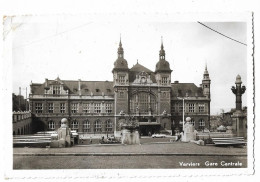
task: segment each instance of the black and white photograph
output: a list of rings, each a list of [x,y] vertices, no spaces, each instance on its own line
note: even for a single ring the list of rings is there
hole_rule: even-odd
[[[93,174],[103,171],[102,175],[109,174],[109,170],[163,170],[173,174],[192,174],[202,170],[209,174],[248,174],[253,172],[254,119],[253,74],[252,13],[215,13],[198,15],[194,13],[163,15],[93,14],[89,14],[55,14],[3,16],[3,31],[4,57],[9,63],[11,91],[9,118],[4,121],[10,125],[7,130],[3,129],[8,139],[5,143],[10,150],[9,173],[22,176],[23,171],[34,170],[33,176],[46,171],[51,171],[48,175],[53,176],[57,170],[57,176],[78,174],[78,176],[91,175],[80,173],[80,171],[94,170]]]

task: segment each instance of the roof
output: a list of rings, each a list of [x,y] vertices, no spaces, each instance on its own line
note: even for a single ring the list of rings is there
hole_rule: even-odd
[[[172,70],[170,68],[169,62],[165,60],[163,60],[161,59],[158,63],[157,61],[156,68],[155,72],[172,72]]]
[[[141,72],[145,72],[149,74],[150,74],[151,78],[151,79],[154,83],[156,82],[154,72],[149,69],[138,63],[136,63],[129,71],[129,82],[133,82],[136,78],[136,75],[140,73]]]
[[[187,93],[189,97],[198,96],[204,96],[203,93],[202,89],[201,87],[197,87],[194,83],[173,83],[171,84],[172,86],[172,97],[185,97]]]
[[[122,57],[121,57],[117,58],[118,59],[114,62],[114,66],[113,71],[116,70],[128,70],[128,64],[126,60]]]
[[[138,63],[136,63],[130,70],[130,71],[137,72],[142,72],[143,71],[149,73],[154,72],[149,69]]]
[[[81,94],[84,95],[91,95],[91,91],[95,96],[102,95],[102,91],[104,94],[104,95],[111,96],[115,95],[114,94],[113,82],[109,81],[81,81],[80,80],[81,90]],[[62,80],[62,82],[64,85],[64,89],[69,91],[70,94],[79,94],[78,86],[79,82],[79,81],[75,80],[76,81]],[[34,94],[44,94],[44,90],[46,82],[46,80],[43,84],[39,85],[33,85],[31,86],[33,95]],[[53,83],[54,83],[55,80],[47,80],[48,84]]]

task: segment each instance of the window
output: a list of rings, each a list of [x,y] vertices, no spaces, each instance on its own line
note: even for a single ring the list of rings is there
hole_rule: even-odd
[[[204,104],[200,104],[198,105],[199,109],[199,112],[205,112],[205,105]]]
[[[205,121],[202,119],[200,119],[199,122],[199,129],[204,129],[205,125]]]
[[[119,82],[120,84],[124,84],[125,82],[125,76],[119,76]]]
[[[189,113],[190,112],[195,112],[195,104],[188,104]]]
[[[87,120],[83,122],[83,132],[90,132],[90,121]]]
[[[49,121],[48,124],[48,129],[53,130],[55,129],[55,125],[54,121]]]
[[[105,107],[106,113],[112,113],[112,104],[110,103],[106,103]]]
[[[112,121],[111,120],[107,120],[106,123],[106,130],[107,132],[111,132],[112,130],[113,124],[112,126]]]
[[[86,113],[90,113],[90,103],[84,103],[83,106],[83,112]]]
[[[54,109],[54,103],[48,103],[48,113],[53,113]]]
[[[162,77],[162,85],[167,85],[168,81],[168,78],[166,77]]]
[[[100,92],[100,90],[98,89],[96,89],[96,92]]]
[[[183,104],[181,102],[179,105],[179,112],[182,113],[183,113]]]
[[[193,118],[190,122],[193,126],[195,126],[195,122]]]
[[[74,130],[78,131],[79,125],[78,121],[73,121],[71,124],[72,130]]]
[[[101,132],[102,131],[101,128],[101,123],[98,119],[96,122],[95,120],[94,127],[94,131],[97,132]]]
[[[141,114],[145,114],[150,112],[148,111],[155,112],[157,107],[156,97],[153,95],[149,93],[144,92],[140,92],[140,93],[132,95],[130,99],[130,112],[135,113],[137,110],[138,107],[138,112],[140,112]]]
[[[60,94],[60,86],[53,86],[53,94],[56,95]]]
[[[101,104],[99,103],[95,103],[94,106],[94,113],[101,113]]]
[[[176,111],[176,103],[172,103],[171,106],[171,112],[175,113]]]
[[[72,110],[71,108],[72,113],[77,113],[78,111],[78,103],[72,103]]]
[[[65,113],[65,103],[60,103],[60,113]]]
[[[35,103],[35,109],[36,113],[42,113],[43,111],[43,104],[41,103]]]

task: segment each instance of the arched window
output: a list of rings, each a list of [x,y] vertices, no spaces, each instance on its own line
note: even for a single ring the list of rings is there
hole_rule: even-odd
[[[50,130],[54,130],[55,128],[55,122],[53,121],[49,121],[48,124],[48,129]]]
[[[20,129],[18,129],[17,135],[20,135]]]
[[[200,119],[199,122],[199,129],[204,129],[205,125],[205,121],[202,119]]]
[[[195,126],[195,122],[194,119],[191,119],[190,123],[194,126]]]
[[[72,130],[76,130],[78,133],[79,125],[78,121],[72,121],[71,125],[72,129]]]
[[[86,120],[83,122],[83,132],[90,132],[90,121]]]
[[[106,123],[106,130],[107,132],[111,132],[113,127],[112,122],[111,120],[107,120]]]
[[[130,112],[132,113],[136,113],[138,107],[138,112],[140,112],[142,114],[146,114],[150,112],[148,111],[155,112],[156,112],[156,98],[153,94],[145,92],[138,92],[140,93],[133,94],[130,99]]]
[[[102,131],[101,128],[101,121],[97,120],[96,120],[94,124],[94,131],[97,132],[101,132]]]

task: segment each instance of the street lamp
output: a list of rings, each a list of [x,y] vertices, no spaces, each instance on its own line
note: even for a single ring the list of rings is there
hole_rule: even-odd
[[[183,131],[184,129],[185,120],[184,122],[185,111],[185,107],[184,103],[185,105],[184,100],[187,98],[183,97],[184,98],[177,97],[178,99],[182,99],[183,103],[183,120],[182,124],[183,126]]]
[[[182,101],[183,99],[183,132],[184,130],[184,118],[185,110],[184,101],[185,99],[183,97]]]

